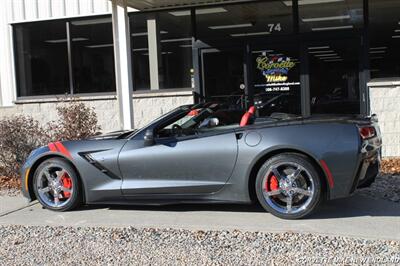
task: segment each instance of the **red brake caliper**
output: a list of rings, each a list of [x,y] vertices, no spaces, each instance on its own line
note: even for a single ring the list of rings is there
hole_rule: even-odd
[[[267,181],[265,185],[266,187],[266,191],[271,191],[278,190],[279,188],[279,183],[277,177],[274,175],[272,175]]]
[[[64,188],[71,189],[72,187],[72,181],[70,177],[69,177],[67,173],[66,173],[62,176],[61,180]],[[70,198],[71,194],[70,192],[66,192],[64,191],[63,193],[65,198]]]

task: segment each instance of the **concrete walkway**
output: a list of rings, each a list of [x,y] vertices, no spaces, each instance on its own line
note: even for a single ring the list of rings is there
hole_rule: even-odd
[[[0,215],[0,225],[38,225],[61,226],[85,226],[124,227],[130,226],[138,228],[150,227],[201,230],[231,230],[236,229],[246,231],[279,232],[288,232],[315,233],[325,235],[347,236],[374,239],[387,239],[400,240],[400,204],[382,200],[377,200],[357,195],[347,199],[343,199],[325,203],[315,215],[306,220],[289,221],[278,219],[256,206],[210,205],[186,205],[157,207],[129,206],[95,206],[85,207],[76,211],[64,213],[52,212],[41,208],[38,203],[21,209],[22,198],[0,198],[1,206],[10,206],[7,211]],[[11,211],[11,206],[15,206],[15,211]]]

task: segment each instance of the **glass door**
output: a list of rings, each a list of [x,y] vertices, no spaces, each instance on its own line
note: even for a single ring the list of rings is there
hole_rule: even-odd
[[[299,49],[297,45],[289,45],[284,42],[280,43],[254,46],[252,53],[253,68],[254,100],[259,112],[259,116],[267,116],[277,112],[295,114],[301,114],[301,101],[300,78],[300,72]]]

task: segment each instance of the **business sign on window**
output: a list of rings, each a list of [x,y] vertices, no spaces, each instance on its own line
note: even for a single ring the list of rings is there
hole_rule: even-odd
[[[293,70],[297,67],[297,63],[289,57],[281,54],[277,55],[268,55],[264,53],[256,58],[256,64],[257,70],[264,78],[258,81],[262,81],[262,83],[255,84],[256,87],[263,88],[265,89],[265,92],[289,92],[295,86],[301,85],[298,81],[290,80],[293,79]]]

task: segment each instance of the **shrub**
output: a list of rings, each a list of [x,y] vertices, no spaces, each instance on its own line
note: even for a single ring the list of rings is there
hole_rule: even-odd
[[[0,176],[5,176],[8,178],[15,178],[19,176],[19,170],[22,165],[31,151],[37,147],[45,145],[51,141],[62,140],[75,140],[84,139],[94,135],[100,130],[98,124],[97,116],[93,108],[87,107],[84,103],[80,103],[75,101],[61,104],[56,108],[59,119],[56,121],[52,121],[43,126],[40,125],[39,122],[28,116],[19,115],[7,118],[0,119]],[[0,187],[3,185],[0,182]]]
[[[0,164],[1,170],[0,175],[11,177],[16,177],[22,164],[23,164],[26,158],[33,149],[46,143],[49,139],[49,135],[46,134],[47,131],[35,120],[32,117],[19,115],[17,116],[6,118],[0,120]]]
[[[57,106],[57,112],[60,120],[49,122],[47,126],[50,132],[52,132],[52,138],[55,140],[77,140],[84,139],[97,134],[101,129],[98,123],[97,115],[94,110],[94,108],[87,107],[84,103],[73,101],[66,104]]]

